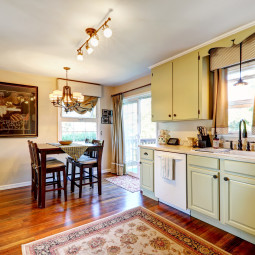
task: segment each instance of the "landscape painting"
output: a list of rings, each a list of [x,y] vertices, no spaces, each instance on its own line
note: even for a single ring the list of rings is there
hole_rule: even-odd
[[[0,137],[34,137],[38,136],[38,87],[34,86],[22,85],[6,83],[0,82]]]

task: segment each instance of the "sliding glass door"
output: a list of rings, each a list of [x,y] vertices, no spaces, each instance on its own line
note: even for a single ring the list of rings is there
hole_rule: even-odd
[[[124,99],[123,106],[124,133],[125,149],[125,160],[127,173],[134,176],[139,177],[139,161],[140,161],[138,145],[146,143],[156,143],[156,123],[151,123],[151,96],[148,94],[140,96],[136,97],[132,97]]]

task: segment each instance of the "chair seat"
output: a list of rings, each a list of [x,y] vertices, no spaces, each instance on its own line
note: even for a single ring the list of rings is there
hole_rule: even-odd
[[[78,160],[79,163],[82,164],[92,164],[97,163],[97,159],[88,157],[89,156],[82,155]]]
[[[54,157],[49,157],[47,156],[46,160],[49,161],[56,160],[56,158]]]
[[[62,167],[66,165],[62,162],[58,160],[52,160],[48,161],[47,159],[46,164],[46,169],[47,169],[57,168]]]

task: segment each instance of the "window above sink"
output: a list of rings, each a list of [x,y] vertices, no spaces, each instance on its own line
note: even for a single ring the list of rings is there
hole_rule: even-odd
[[[248,82],[248,85],[244,86],[233,86],[234,83],[236,83],[240,76],[239,65],[228,68],[228,116],[229,130],[229,134],[238,134],[238,124],[241,119],[245,119],[247,123],[247,130],[250,135],[251,131],[253,112],[253,108],[255,92],[255,61],[251,61],[242,65],[242,76],[244,81]]]

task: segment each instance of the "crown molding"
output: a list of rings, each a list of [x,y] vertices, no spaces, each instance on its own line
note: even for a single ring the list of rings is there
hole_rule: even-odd
[[[171,57],[162,61],[159,62],[147,68],[151,69],[158,66],[163,64],[180,57],[187,54],[191,52],[199,49],[203,47],[218,41],[232,35],[242,31],[251,27],[255,25],[255,21],[252,22],[247,24],[239,27],[235,29],[225,33],[221,35],[203,43],[187,50]]]

